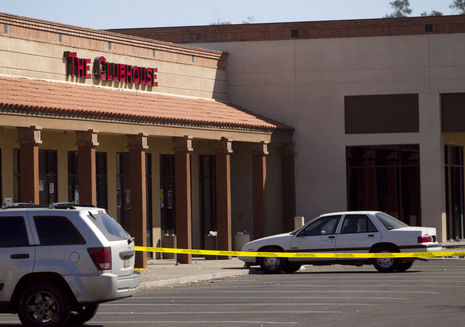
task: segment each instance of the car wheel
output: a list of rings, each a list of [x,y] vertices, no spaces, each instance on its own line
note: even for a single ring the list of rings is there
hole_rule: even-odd
[[[375,258],[373,262],[374,267],[380,272],[390,272],[394,271],[397,267],[397,259],[393,258]],[[378,251],[376,250],[372,252],[384,253],[387,253],[398,252],[397,250],[391,249],[383,249]]]
[[[82,324],[90,320],[94,317],[96,313],[98,308],[98,304],[91,304],[93,305],[88,305],[83,307],[76,310],[71,311],[70,322],[70,323],[78,325]]]
[[[18,315],[20,320],[25,327],[61,327],[67,325],[70,315],[70,306],[64,293],[60,288],[49,283],[39,282],[39,283],[30,285],[22,293],[19,300]]]
[[[413,264],[413,260],[409,261],[405,260],[398,262],[395,270],[400,272],[404,272],[408,270]]]
[[[266,273],[278,273],[282,271],[285,265],[285,258],[273,257],[259,257],[258,260],[259,265],[260,265],[262,270]],[[267,248],[261,249],[260,252],[282,252],[282,250],[278,248],[273,247],[269,247]]]
[[[289,273],[293,273],[297,271],[301,268],[301,264],[293,263],[288,261],[284,266],[283,269],[284,272]]]

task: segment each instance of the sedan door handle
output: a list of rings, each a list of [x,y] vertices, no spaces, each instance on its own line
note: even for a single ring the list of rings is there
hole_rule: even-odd
[[[29,258],[29,254],[25,253],[21,253],[23,254],[14,254],[10,255],[10,258],[13,259],[25,259]]]
[[[374,237],[376,235],[372,234],[368,234],[368,237]]]
[[[334,239],[336,237],[334,236],[328,236],[329,239]]]

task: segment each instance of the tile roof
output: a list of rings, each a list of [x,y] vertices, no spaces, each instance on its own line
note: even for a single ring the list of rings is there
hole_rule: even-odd
[[[213,127],[235,129],[244,129],[270,131],[278,129],[285,130],[293,130],[293,128],[258,115],[237,106],[206,99],[198,99],[156,94],[147,92],[139,92],[84,85],[74,85],[70,83],[44,81],[19,78],[0,77],[0,107],[0,111],[6,110],[25,110],[34,114],[51,115],[94,117],[98,119],[143,121],[155,124],[206,127]]]

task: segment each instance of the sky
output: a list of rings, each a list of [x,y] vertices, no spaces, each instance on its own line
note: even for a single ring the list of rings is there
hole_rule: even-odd
[[[262,23],[329,20],[381,18],[394,12],[389,3],[394,0],[162,0],[16,0],[0,0],[0,12],[7,13],[83,27],[102,29],[130,27],[155,27],[209,25],[216,23],[223,23],[240,24],[245,22],[254,23]],[[425,11],[429,13],[433,10],[439,11],[446,15],[458,14],[448,7],[454,0],[410,0],[412,12],[411,16],[419,16]]]

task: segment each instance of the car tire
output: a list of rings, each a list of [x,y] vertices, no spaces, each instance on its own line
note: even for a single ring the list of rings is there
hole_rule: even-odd
[[[404,272],[408,270],[412,266],[414,261],[412,260],[401,260],[403,261],[398,261],[397,265],[395,270],[399,272]]]
[[[19,318],[24,327],[62,327],[67,325],[70,317],[70,305],[62,289],[50,283],[44,282],[37,282],[39,283],[29,285],[22,293],[19,300],[18,311]]]
[[[286,263],[287,262],[286,258],[274,257],[258,257],[257,260],[262,270],[266,273],[272,274],[279,273],[283,271]],[[266,248],[260,249],[259,253],[260,252],[282,252],[282,250],[276,247],[268,247]]]
[[[76,310],[72,310],[71,312],[70,321],[71,324],[80,325],[92,319],[95,315],[98,309],[99,304],[90,304],[92,305],[87,305],[80,308]]]
[[[283,271],[286,273],[294,273],[300,269],[302,265],[297,263],[293,263],[288,261],[285,265],[284,264]]]
[[[374,267],[380,272],[386,273],[388,272],[392,272],[397,269],[398,260],[394,258],[374,258],[373,263]],[[379,250],[375,250],[372,252],[383,253],[389,253],[398,252],[398,250],[397,249],[389,248],[383,248]]]

